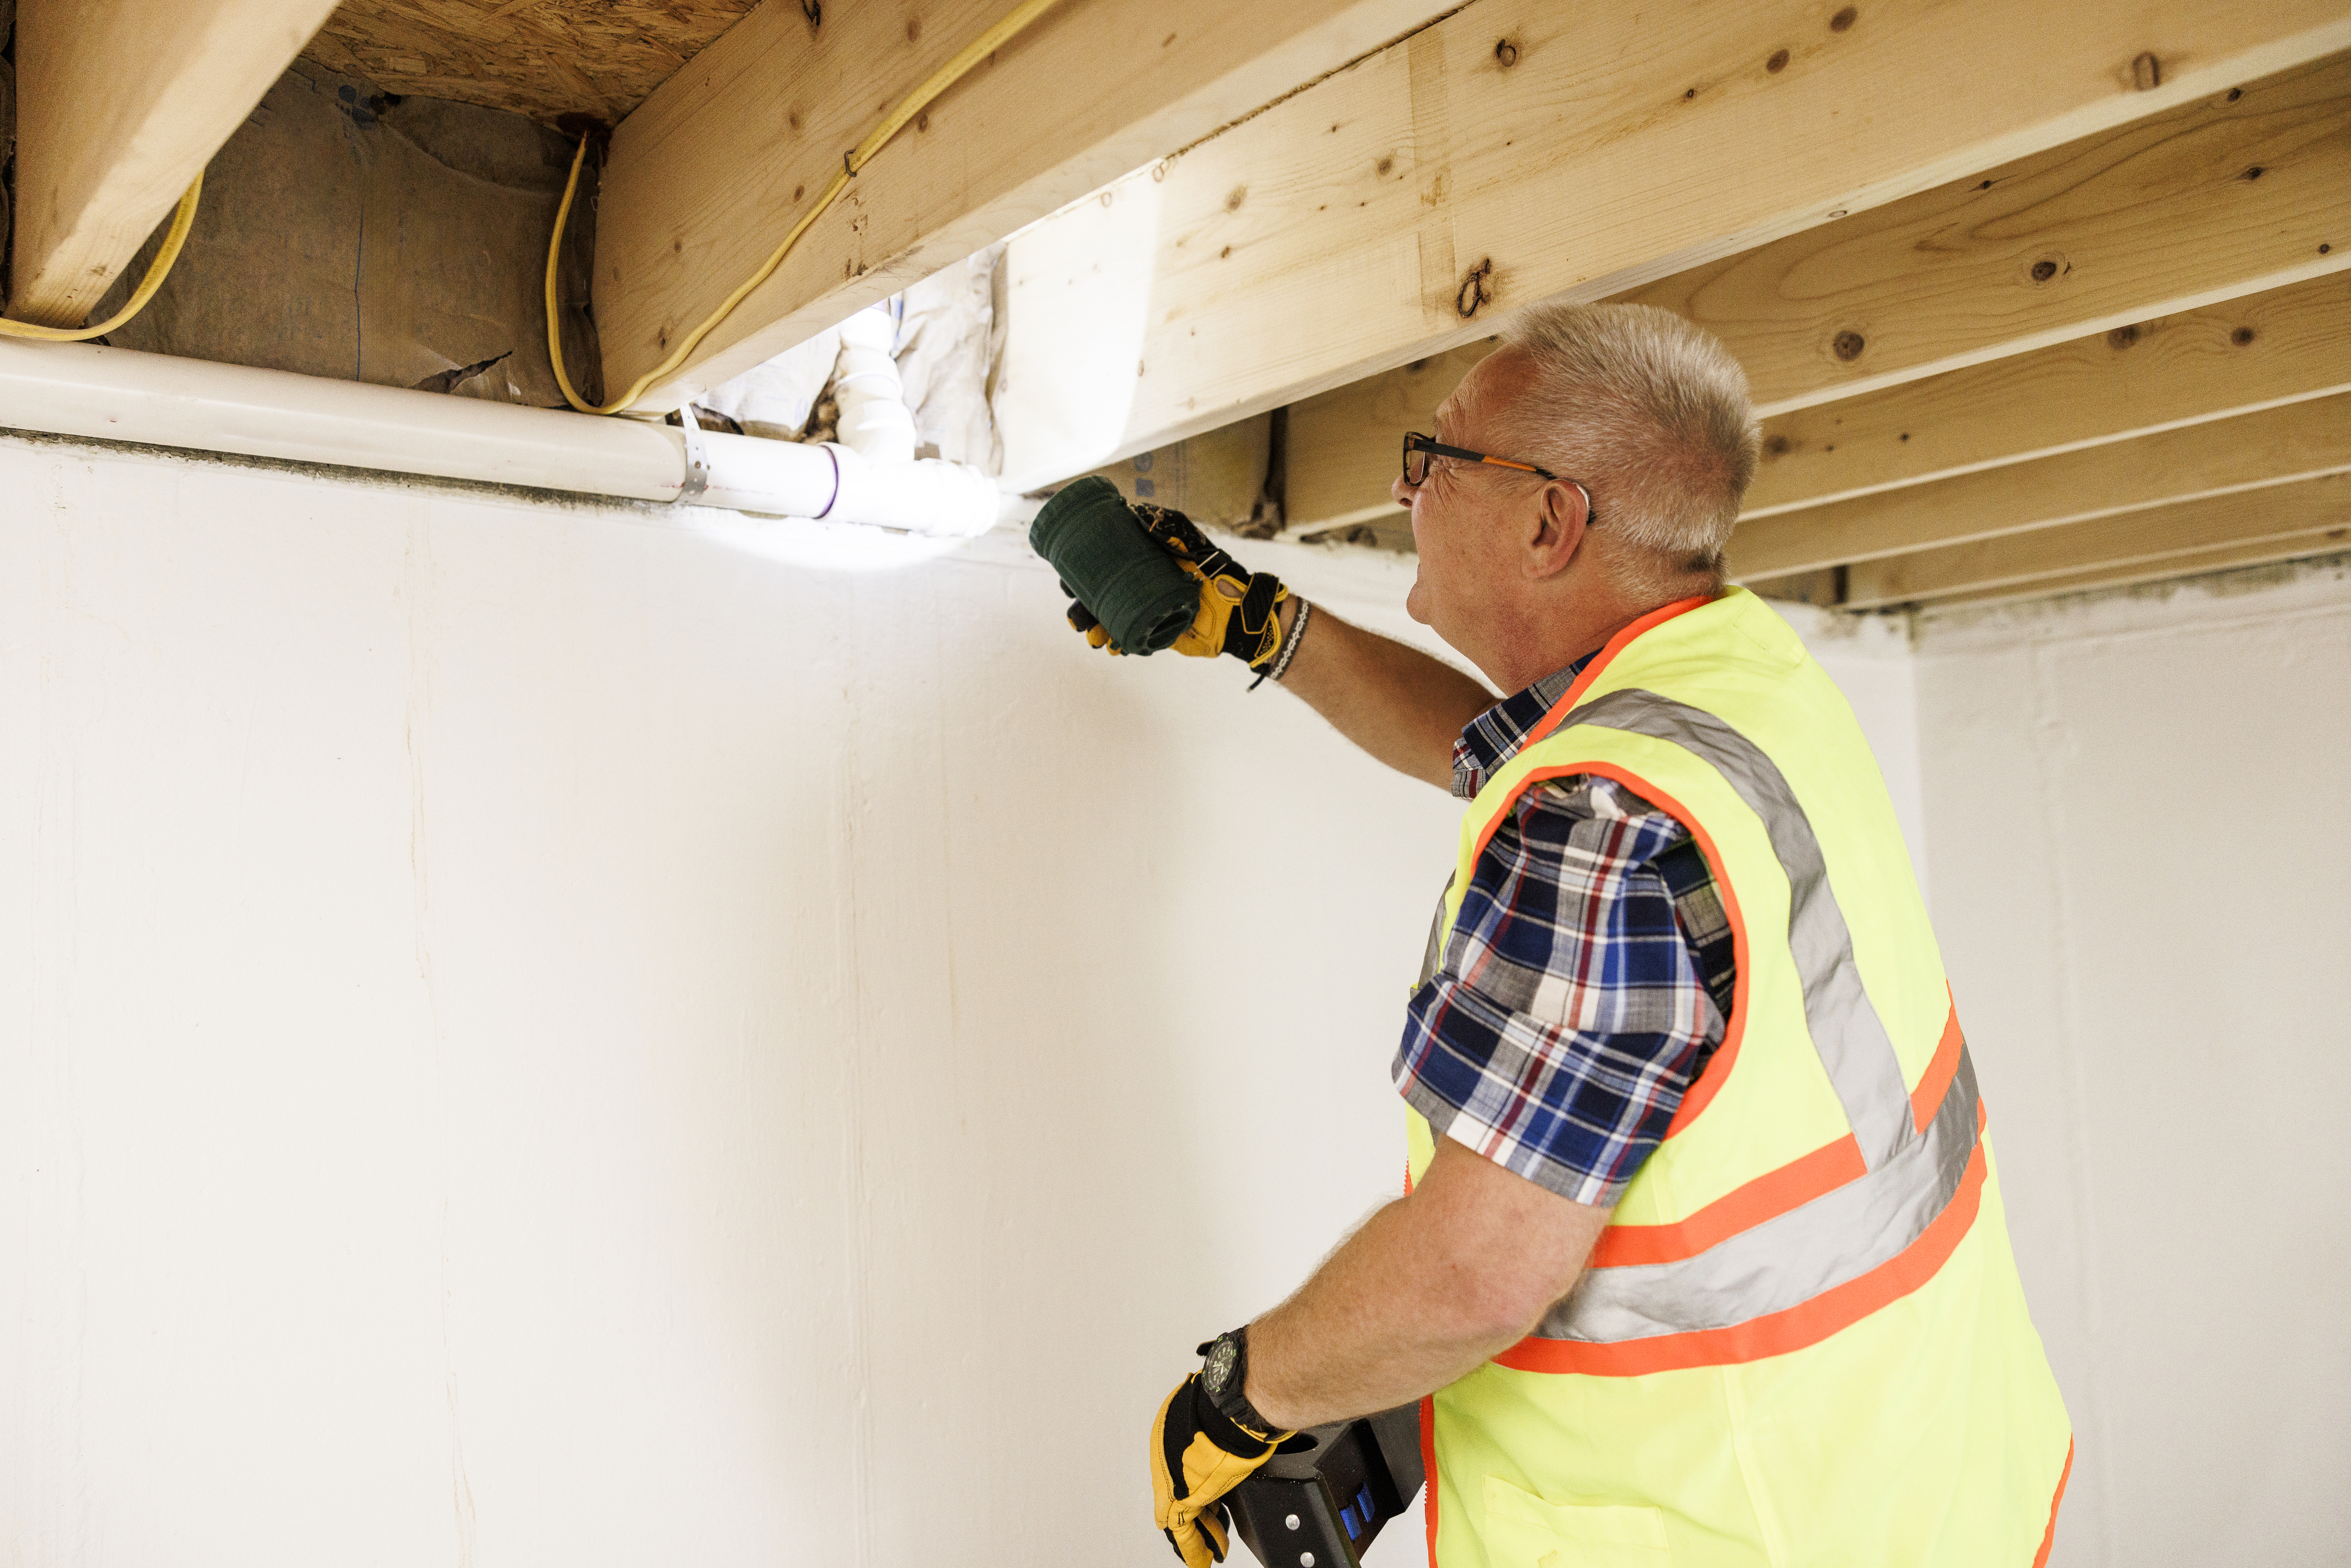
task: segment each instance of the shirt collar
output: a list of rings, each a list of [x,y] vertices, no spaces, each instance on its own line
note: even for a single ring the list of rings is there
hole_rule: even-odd
[[[1598,653],[1595,650],[1482,712],[1465,727],[1454,744],[1452,793],[1464,800],[1474,798],[1491,773],[1499,768],[1525,745],[1529,734],[1563,696],[1575,679]]]

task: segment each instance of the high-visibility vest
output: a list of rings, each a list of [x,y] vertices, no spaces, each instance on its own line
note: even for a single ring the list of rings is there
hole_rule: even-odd
[[[1544,779],[1593,774],[1615,779],[1687,826],[1714,873],[1736,945],[1736,991],[1723,1040],[1614,1211],[1577,1285],[1527,1338],[1424,1403],[1430,1558],[1443,1568],[2022,1568],[2044,1562],[2072,1454],[2070,1422],[2021,1292],[1971,1067],[1927,915],[1880,772],[1846,702],[1784,621],[1748,591],[1738,590],[1654,611],[1614,639],[1468,808],[1436,946],[1441,952],[1479,853],[1520,792]],[[1410,1115],[1410,1168],[1416,1179],[1433,1153],[1429,1124]]]

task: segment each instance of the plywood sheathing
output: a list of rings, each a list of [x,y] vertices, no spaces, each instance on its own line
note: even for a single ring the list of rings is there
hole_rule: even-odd
[[[427,95],[517,112],[549,122],[577,112],[613,125],[754,5],[757,0],[344,0],[304,54],[333,71],[367,78],[392,93]]]
[[[421,96],[391,101],[367,85],[301,60],[283,76],[214,159],[189,246],[149,308],[107,340],[117,347],[549,407],[561,405],[547,353],[541,287],[544,250],[572,152],[570,139],[520,116]],[[569,225],[560,290],[567,302],[566,360],[593,390],[599,356],[584,306],[594,221],[592,191]],[[111,311],[145,269],[153,237],[99,307]]]

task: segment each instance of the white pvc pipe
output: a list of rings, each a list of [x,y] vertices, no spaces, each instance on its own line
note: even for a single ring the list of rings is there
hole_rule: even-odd
[[[839,327],[841,345],[833,379],[841,442],[878,463],[914,462],[916,449],[916,432],[911,411],[905,406],[902,379],[893,354],[898,323],[886,306],[878,305],[860,310]]]
[[[815,517],[952,535],[977,535],[996,521],[998,497],[992,481],[974,469],[934,460],[878,465],[846,449],[678,429],[640,419],[606,418],[103,347],[0,339],[0,427],[194,450],[656,501],[688,501],[783,517]]]

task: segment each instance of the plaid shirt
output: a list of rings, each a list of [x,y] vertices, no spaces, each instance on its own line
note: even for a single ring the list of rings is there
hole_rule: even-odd
[[[1683,824],[1611,779],[1576,775],[1541,782],[1520,793],[1478,860],[1440,964],[1412,997],[1393,1076],[1401,1094],[1437,1132],[1575,1202],[1612,1207],[1662,1135],[1723,1034],[1734,981],[1731,936],[1709,870]],[[1588,657],[1489,709],[1465,728],[1455,747],[1455,794],[1472,798],[1566,691]]]

